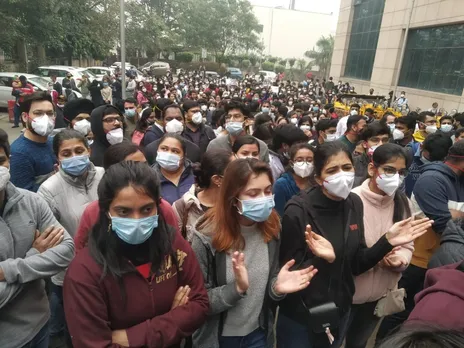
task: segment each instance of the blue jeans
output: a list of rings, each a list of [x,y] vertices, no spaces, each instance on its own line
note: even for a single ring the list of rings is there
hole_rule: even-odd
[[[63,300],[63,288],[52,283],[50,285],[50,291],[49,298],[51,315],[50,318],[50,336],[59,336],[63,337],[68,346],[68,347],[72,347],[71,340],[67,327],[65,318]]]
[[[312,332],[308,323],[307,327],[287,317],[280,312],[278,316],[276,331],[277,335],[277,348],[336,348],[341,347],[345,337],[349,321],[349,312],[340,319],[340,326],[338,332],[340,333],[333,333],[335,338],[334,342],[331,346],[326,334],[316,334]]]
[[[48,348],[49,344],[49,323],[47,322],[44,326],[32,340],[28,343],[21,348]]]
[[[220,348],[267,348],[267,338],[265,332],[259,328],[251,333],[245,336],[221,336],[219,340],[219,344]]]

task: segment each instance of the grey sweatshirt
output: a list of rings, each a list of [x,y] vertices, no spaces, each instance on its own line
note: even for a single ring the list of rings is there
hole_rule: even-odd
[[[0,267],[5,275],[5,281],[0,281],[0,348],[14,348],[21,347],[33,339],[49,319],[49,304],[45,290],[45,283],[43,279],[50,277],[67,267],[74,256],[74,243],[69,234],[65,232],[63,241],[57,246],[47,250],[42,253],[32,247],[36,230],[42,232],[51,225],[61,226],[56,220],[46,202],[36,193],[17,188],[9,182],[6,191],[6,202],[3,213],[0,219]]]
[[[207,226],[204,230],[200,231],[195,230],[192,239],[192,249],[194,250],[205,280],[205,286],[207,290],[210,304],[210,312],[207,322],[193,334],[193,347],[198,348],[219,348],[219,337],[223,332],[223,324],[227,319],[229,309],[234,308],[245,296],[240,295],[236,290],[235,282],[227,282],[226,260],[227,254],[224,252],[216,252],[211,243],[212,234],[211,227]],[[263,303],[259,316],[259,327],[263,329],[267,334],[268,346],[272,347],[273,343],[273,325],[274,321],[272,307],[272,301],[278,301],[284,298],[275,294],[273,287],[279,271],[279,251],[280,239],[273,239],[268,244],[268,249],[269,271],[267,274],[267,280],[266,291],[263,295]],[[201,222],[201,218],[196,226]]]

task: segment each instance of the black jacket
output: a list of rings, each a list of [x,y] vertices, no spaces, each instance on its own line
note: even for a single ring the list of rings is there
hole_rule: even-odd
[[[307,326],[309,317],[301,301],[309,308],[328,302],[335,302],[340,311],[340,316],[347,312],[351,305],[355,289],[353,275],[359,275],[373,267],[393,248],[384,235],[372,248],[367,248],[364,236],[363,213],[363,203],[357,194],[351,193],[346,200],[334,201],[324,195],[319,186],[302,192],[290,200],[286,207],[282,222],[280,261],[282,265],[294,258],[299,269],[312,265],[319,270],[306,289],[300,292],[288,295],[279,304],[281,313]],[[313,231],[330,241],[335,250],[336,260],[331,264],[324,260],[313,255],[305,243],[305,228],[307,224],[311,225]],[[346,246],[344,242],[345,228],[349,228]],[[347,222],[349,210],[351,210],[350,219]]]
[[[107,148],[111,146],[106,137],[106,135],[103,129],[103,115],[106,110],[110,109],[114,110],[114,113],[122,116],[117,108],[111,105],[103,105],[96,108],[92,111],[90,119],[91,125],[91,129],[94,135],[94,141],[91,146],[91,152],[90,161],[96,166],[103,167],[103,160],[104,154]]]
[[[200,149],[202,155],[205,153],[210,142],[212,140],[216,138],[216,136],[212,128],[206,125],[202,124],[201,123],[197,132],[200,132],[200,139],[198,144],[197,145],[194,141],[194,137],[191,135],[194,133],[190,128],[186,126],[183,133],[182,134],[184,138],[191,142],[196,144]]]
[[[193,143],[185,139],[186,147],[186,158],[193,163],[199,163],[201,159],[201,153],[199,147]],[[144,148],[144,153],[147,160],[150,165],[155,164],[157,155],[157,152],[161,139],[159,139],[149,144],[149,145]]]
[[[142,146],[146,147],[157,140],[161,139],[164,135],[165,134],[158,126],[154,125],[150,127],[149,127],[145,133],[145,134],[141,142]]]

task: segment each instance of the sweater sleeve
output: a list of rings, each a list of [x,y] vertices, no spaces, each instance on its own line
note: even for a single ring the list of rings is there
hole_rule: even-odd
[[[6,306],[7,305],[21,292],[23,285],[18,283],[9,284],[6,282],[0,282],[0,309]]]
[[[134,326],[126,330],[131,348],[144,346],[153,347],[166,347],[174,345],[179,341],[179,337],[183,338],[189,336],[200,327],[206,320],[209,307],[208,296],[205,288],[202,274],[194,253],[188,242],[183,239],[178,232],[176,235],[176,240],[174,244],[178,257],[178,267],[179,285],[183,286],[188,285],[191,289],[189,296],[189,300],[186,305],[177,307],[165,314],[156,317],[150,320]],[[179,254],[185,255],[184,262],[179,261]]]
[[[30,191],[37,192],[40,185],[35,182],[35,172],[34,167],[29,155],[22,152],[16,152],[10,156],[10,166],[11,182],[17,187],[25,189]]]
[[[74,240],[76,251],[76,253],[83,249],[87,246],[88,236],[91,230],[98,219],[98,215],[94,210],[99,207],[92,203],[87,206],[82,215],[80,221]]]
[[[436,176],[428,175],[421,175],[414,186],[413,193],[416,200],[420,208],[427,217],[434,221],[433,228],[434,231],[441,234],[445,229],[448,222],[451,218],[451,214],[448,207],[448,197],[447,190],[441,181],[436,179]]]
[[[281,218],[282,218],[284,214],[284,210],[286,202],[285,188],[282,179],[278,179],[275,184],[273,188],[274,193],[275,209],[278,213]]]
[[[63,241],[56,246],[41,253],[37,253],[25,258],[8,259],[4,261],[0,262],[0,267],[4,272],[6,283],[26,283],[38,279],[46,278],[54,275],[68,267],[74,255],[74,245],[73,240],[65,229]],[[42,197],[35,195],[34,202],[36,205],[36,210],[38,225],[38,230],[42,232],[51,225],[55,226],[62,227],[58,222]]]
[[[210,304],[209,309],[209,315],[216,315],[234,307],[240,299],[247,295],[241,295],[237,290],[234,282],[221,286],[215,286],[212,274],[215,270],[211,262],[214,257],[213,255],[208,256],[208,253],[211,253],[195,233],[192,238],[192,248],[195,253],[201,269],[204,278]]]

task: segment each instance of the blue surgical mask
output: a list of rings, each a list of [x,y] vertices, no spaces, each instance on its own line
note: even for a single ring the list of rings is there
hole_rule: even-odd
[[[75,176],[79,176],[86,172],[90,164],[89,155],[83,155],[79,156],[76,156],[69,158],[61,160],[61,167],[64,172],[70,175]]]
[[[158,151],[157,153],[156,162],[164,169],[168,171],[175,171],[179,169],[181,158],[180,156],[167,152],[162,151]]]
[[[125,242],[132,245],[136,245],[144,243],[153,233],[153,229],[158,227],[158,215],[155,215],[139,219],[126,218],[118,217],[112,217],[110,216],[113,230],[120,239]]]
[[[108,87],[109,84],[106,82],[104,82],[103,85],[104,87]]]
[[[130,118],[134,117],[136,114],[136,110],[134,109],[125,109],[125,115]]]
[[[262,110],[263,113],[269,113],[270,109],[266,107],[263,107]]]
[[[228,122],[225,126],[226,130],[228,131],[230,135],[235,136],[236,136],[240,135],[243,131],[243,122]]]
[[[314,108],[313,106],[313,111],[318,112],[319,111],[319,107],[315,106]]]
[[[274,195],[270,195],[272,196],[267,196],[253,199],[243,200],[239,200],[242,205],[242,211],[239,211],[239,214],[253,221],[258,222],[263,222],[267,220],[271,214],[273,209],[275,205],[274,199]]]

